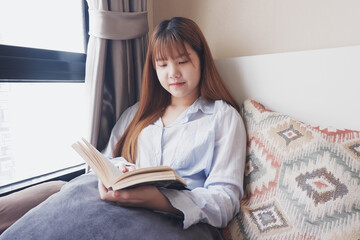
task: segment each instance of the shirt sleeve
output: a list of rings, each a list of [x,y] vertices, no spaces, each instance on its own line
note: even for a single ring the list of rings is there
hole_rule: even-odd
[[[216,227],[222,228],[226,226],[239,210],[240,206],[240,200],[243,195],[243,180],[245,163],[246,149],[246,134],[244,124],[239,114],[235,109],[228,107],[222,113],[217,115],[218,128],[216,132],[215,145],[213,159],[209,173],[203,187],[196,188],[190,191],[186,190],[161,189],[160,191],[167,197],[173,206],[183,212],[184,216],[183,227],[185,229],[198,222],[204,222]]]

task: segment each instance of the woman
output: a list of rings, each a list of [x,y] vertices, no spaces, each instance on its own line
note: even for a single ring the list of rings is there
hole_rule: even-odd
[[[178,17],[160,22],[150,39],[143,76],[142,89],[139,103],[125,111],[113,129],[109,143],[104,153],[119,163],[124,172],[132,169],[130,165],[138,167],[165,165],[172,167],[188,184],[189,190],[159,189],[153,186],[143,186],[133,189],[113,191],[105,188],[100,181],[98,187],[102,199],[115,202],[123,206],[141,207],[163,212],[173,213],[183,217],[183,229],[199,222],[207,223],[215,227],[225,227],[239,209],[239,202],[243,194],[243,177],[245,158],[246,135],[242,120],[238,112],[239,108],[234,99],[228,91],[216,69],[209,47],[200,29],[192,20]]]
[[[239,209],[239,201],[243,194],[243,181],[245,157],[246,136],[244,126],[238,111],[238,107],[223,83],[215,67],[209,48],[199,28],[193,21],[183,18],[174,18],[161,22],[151,37],[144,72],[140,102],[124,112],[114,128],[108,145],[104,153],[128,172],[133,167],[143,167],[165,165],[172,167],[187,183],[188,190],[177,190],[143,186],[132,189],[114,191],[107,189],[97,179],[96,174],[84,174],[64,185],[61,190],[27,213],[1,235],[0,239],[146,239],[154,240],[163,239],[221,239],[222,235],[218,228],[226,226]]]

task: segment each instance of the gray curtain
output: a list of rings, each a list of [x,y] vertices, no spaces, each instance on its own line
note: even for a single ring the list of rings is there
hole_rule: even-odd
[[[87,0],[89,8],[89,40],[86,65],[86,75],[85,80],[87,87],[89,99],[88,99],[90,110],[90,142],[100,150],[104,149],[107,143],[112,128],[123,111],[138,100],[140,92],[142,70],[146,55],[148,39],[147,0]]]

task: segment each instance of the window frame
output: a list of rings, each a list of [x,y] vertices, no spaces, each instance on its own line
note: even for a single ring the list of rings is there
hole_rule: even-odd
[[[50,50],[49,50],[3,45],[0,45],[0,81],[3,82],[85,82],[85,68],[86,54],[80,53],[74,53]]]
[[[55,181],[69,181],[85,173],[86,171],[86,164],[84,163],[71,167],[70,167],[53,172],[32,178],[26,179],[13,183],[8,184],[0,187],[0,197],[2,197],[18,191],[20,191],[29,187],[46,182]]]

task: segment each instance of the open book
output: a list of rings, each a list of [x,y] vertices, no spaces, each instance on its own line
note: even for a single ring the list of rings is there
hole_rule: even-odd
[[[185,187],[186,183],[171,167],[165,166],[150,167],[137,169],[124,173],[94,147],[83,138],[82,141],[78,141],[72,145],[75,150],[89,165],[97,175],[106,188],[113,188],[111,189],[116,190],[147,184],[152,184],[161,187],[181,189]]]

